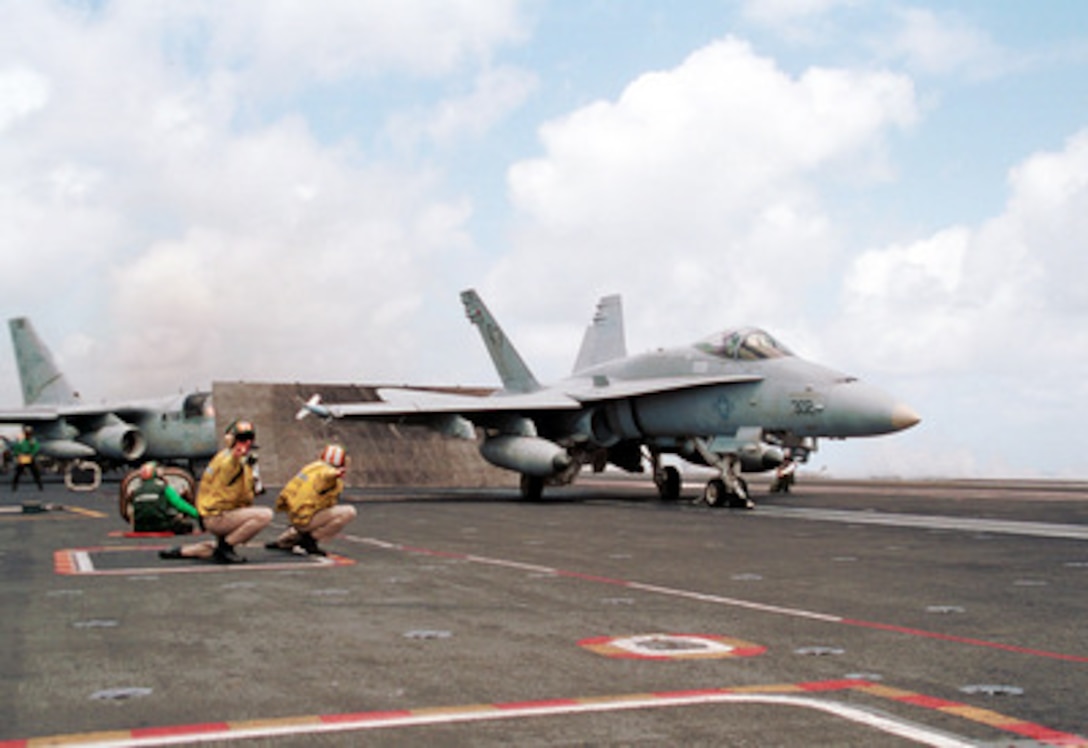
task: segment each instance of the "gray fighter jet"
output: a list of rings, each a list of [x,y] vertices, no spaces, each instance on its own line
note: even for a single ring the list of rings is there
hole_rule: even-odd
[[[0,422],[32,426],[43,453],[64,468],[66,482],[70,488],[93,489],[100,483],[102,468],[121,466],[148,459],[171,462],[209,460],[218,449],[211,393],[198,391],[150,400],[90,405],[84,403],[56,366],[49,350],[39,338],[28,318],[12,318],[9,324],[21,385],[24,404],[23,408],[0,408]]]
[[[805,461],[820,437],[839,438],[881,435],[907,429],[921,420],[910,407],[856,378],[802,359],[757,327],[725,330],[690,345],[627,356],[620,296],[602,297],[584,339],[571,377],[547,388],[538,382],[475,291],[460,294],[469,319],[478,328],[504,386],[491,396],[476,397],[402,388],[381,388],[378,402],[324,405],[317,394],[297,414],[425,425],[452,436],[475,438],[481,430],[480,453],[491,464],[520,473],[522,497],[539,500],[545,486],[569,484],[586,464],[599,472],[609,463],[629,472],[642,472],[647,461],[662,499],[676,501],[682,488],[678,468],[663,464],[662,456],[670,453],[690,462],[715,468],[719,475],[708,482],[701,498],[709,505],[753,506],[741,472],[759,472],[779,466],[786,458]]]

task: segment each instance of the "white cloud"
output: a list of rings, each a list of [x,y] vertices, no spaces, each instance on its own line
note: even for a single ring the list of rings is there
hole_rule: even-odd
[[[928,9],[908,7],[897,11],[899,26],[889,39],[881,40],[878,54],[885,59],[902,59],[912,71],[925,74],[963,73],[975,77],[991,77],[1012,64],[1008,57],[986,33],[955,12],[937,12]]]
[[[858,0],[745,0],[742,4],[742,15],[751,20],[770,26],[789,27],[800,21],[807,21],[825,14],[838,7],[854,5],[858,5]]]
[[[322,3],[319,10],[305,4],[283,3],[263,4],[257,14],[249,3],[212,0],[195,5],[193,36],[215,67],[240,68],[249,85],[281,89],[309,82],[327,82],[360,75],[371,76],[392,72],[424,76],[446,75],[466,63],[485,63],[493,55],[495,47],[521,39],[525,34],[517,0],[494,0],[484,3],[469,0],[447,0],[443,2],[384,2],[380,0],[336,0]],[[180,0],[171,7],[180,14],[193,10],[193,2]]]
[[[1083,244],[1088,228],[1088,130],[1071,138],[1062,151],[1036,154],[1009,172],[1010,198],[1003,213],[978,227],[954,226],[914,243],[871,250],[856,259],[844,285],[846,321],[870,355],[878,357],[883,368],[914,371],[960,371],[970,368],[1061,378],[1071,367],[1082,372],[1088,365],[1088,297],[1081,282],[1088,270]],[[1039,371],[1038,361],[1049,361],[1044,373]]]
[[[420,304],[428,268],[447,255],[460,255],[472,244],[463,231],[469,212],[465,204],[439,202],[433,198],[426,178],[350,166],[350,155],[321,149],[298,124],[287,123],[225,144],[222,149],[193,154],[191,163],[179,159],[163,201],[183,207],[190,228],[180,239],[154,241],[135,263],[116,272],[113,317],[122,321],[119,362],[124,368],[142,362],[142,340],[158,337],[185,354],[191,368],[219,378],[268,377],[313,379],[365,370],[375,375],[408,367],[415,340],[397,327],[407,328],[407,314]],[[157,364],[160,377],[179,370],[179,361]],[[357,341],[369,339],[385,342],[363,352]]]
[[[601,75],[571,75],[571,39],[547,36],[566,15],[524,2],[334,0],[321,6],[205,0],[34,3],[0,0],[0,244],[0,294],[10,315],[29,314],[87,396],[152,394],[222,378],[490,382],[494,375],[457,305],[456,290],[477,284],[542,378],[565,374],[597,295],[623,292],[633,350],[688,339],[727,324],[762,323],[801,353],[850,369],[906,397],[926,418],[919,428],[888,442],[890,459],[916,471],[1025,469],[1027,452],[1064,455],[1088,414],[1077,405],[1088,393],[1086,264],[1088,133],[1077,134],[1061,149],[1024,158],[1019,150],[1069,128],[1074,107],[1016,120],[998,115],[978,140],[1002,145],[957,156],[956,169],[1020,161],[1008,176],[1008,202],[984,222],[934,220],[933,206],[896,180],[905,131],[915,175],[949,170],[949,162],[925,163],[961,135],[941,128],[964,119],[931,86],[956,75],[971,116],[983,119],[1035,84],[1054,91],[1077,74],[1075,54],[1063,57],[1062,80],[1046,65],[1018,67],[1013,91],[974,82],[1016,63],[970,15],[844,0],[767,0],[742,4],[745,20],[807,43],[804,59],[833,62],[797,67],[791,43],[759,53],[735,38],[704,45],[674,66],[647,71],[628,42],[645,27],[650,55],[704,43],[709,27],[680,30],[681,20],[631,11],[629,33],[615,34],[614,16],[585,10],[579,37],[603,44]],[[488,188],[511,151],[532,137],[514,111],[561,101],[593,102],[538,125],[540,151],[508,165],[506,197]],[[0,349],[8,398],[18,398],[10,352]],[[541,35],[508,56],[505,49],[525,41],[530,13],[539,16]],[[920,122],[919,97],[948,114]],[[977,212],[985,191],[958,181]],[[852,246],[873,235],[875,247],[852,258]],[[609,55],[614,38],[628,44],[626,54]],[[893,202],[907,207],[888,217],[878,207]],[[881,70],[874,59],[918,77]],[[721,23],[720,6],[704,16]]]
[[[386,127],[391,139],[404,148],[413,147],[422,137],[443,147],[455,144],[466,137],[478,138],[522,105],[538,85],[537,77],[529,71],[508,66],[484,70],[477,77],[472,91],[463,96],[447,98],[423,113],[396,113]]]
[[[438,174],[425,165],[409,170],[381,163],[363,150],[364,138],[336,145],[321,144],[301,112],[270,118],[256,116],[269,102],[264,95],[370,75],[452,75],[457,68],[483,67],[474,99],[478,120],[450,115],[444,135],[485,126],[522,96],[525,83],[514,70],[487,65],[494,49],[521,35],[517,3],[330,3],[319,13],[303,6],[233,3],[145,3],[116,0],[94,8],[3,2],[5,23],[0,35],[12,64],[0,68],[0,162],[0,219],[6,228],[0,257],[0,291],[12,312],[31,315],[55,350],[74,337],[93,340],[70,357],[72,380],[93,397],[155,394],[222,378],[328,378],[401,376],[416,366],[419,309],[443,267],[465,272],[475,249],[466,229],[473,205],[462,195],[445,196]],[[48,300],[38,282],[47,272]]]
[[[45,106],[50,96],[49,81],[36,71],[20,68],[0,70],[0,133],[21,119]]]
[[[769,28],[790,41],[805,44],[826,44],[829,38],[835,36],[835,28],[831,19],[836,11],[864,5],[861,0],[745,0],[741,5],[741,17],[760,26]]]
[[[488,283],[497,297],[524,296],[529,283],[559,290],[581,309],[596,292],[621,289],[630,296],[631,334],[640,330],[656,343],[691,330],[691,320],[705,318],[713,328],[726,320],[749,320],[794,325],[802,301],[797,291],[819,275],[837,249],[835,232],[819,200],[815,179],[883,175],[882,139],[889,130],[911,126],[916,115],[913,87],[908,79],[887,73],[813,68],[794,78],[738,40],[729,37],[697,51],[675,69],[645,74],[630,84],[616,101],[599,101],[541,127],[542,157],[514,164],[509,171],[510,196],[522,219],[515,250],[502,261]],[[672,314],[639,317],[639,301],[658,298],[665,289],[676,304]]]
[[[933,464],[932,474],[990,477],[997,475],[1084,477],[1077,448],[1081,427],[1088,414],[1088,296],[1083,289],[1088,262],[1083,250],[1088,224],[1088,130],[1071,137],[1062,150],[1032,155],[1009,172],[1009,198],[1003,212],[978,226],[953,226],[910,244],[898,244],[867,252],[856,258],[844,286],[843,315],[828,331],[838,358],[863,361],[894,391],[915,392],[912,404],[922,413],[925,442],[902,455],[904,469],[924,458]],[[967,452],[976,458],[956,473],[950,459]]]

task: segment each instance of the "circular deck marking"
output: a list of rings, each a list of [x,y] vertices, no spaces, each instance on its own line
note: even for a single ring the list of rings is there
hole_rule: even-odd
[[[664,660],[679,659],[706,659],[747,657],[759,655],[766,651],[765,647],[730,637],[701,634],[678,634],[653,633],[621,637],[598,637],[581,640],[578,645],[600,655],[613,658]]]

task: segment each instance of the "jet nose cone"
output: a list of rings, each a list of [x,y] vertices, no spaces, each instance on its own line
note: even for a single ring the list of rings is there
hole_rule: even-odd
[[[892,411],[891,420],[893,430],[898,431],[907,429],[919,423],[922,419],[912,408],[907,405],[900,403],[895,406]]]
[[[889,394],[871,385],[855,380],[839,383],[830,391],[825,421],[830,437],[872,436],[897,432],[917,424],[921,419],[914,410]]]

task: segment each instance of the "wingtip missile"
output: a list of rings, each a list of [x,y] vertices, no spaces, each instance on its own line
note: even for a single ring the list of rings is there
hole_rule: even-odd
[[[302,420],[309,415],[313,414],[319,417],[327,419],[332,417],[330,410],[322,404],[321,398],[321,394],[315,394],[305,402],[295,415],[296,420]]]

